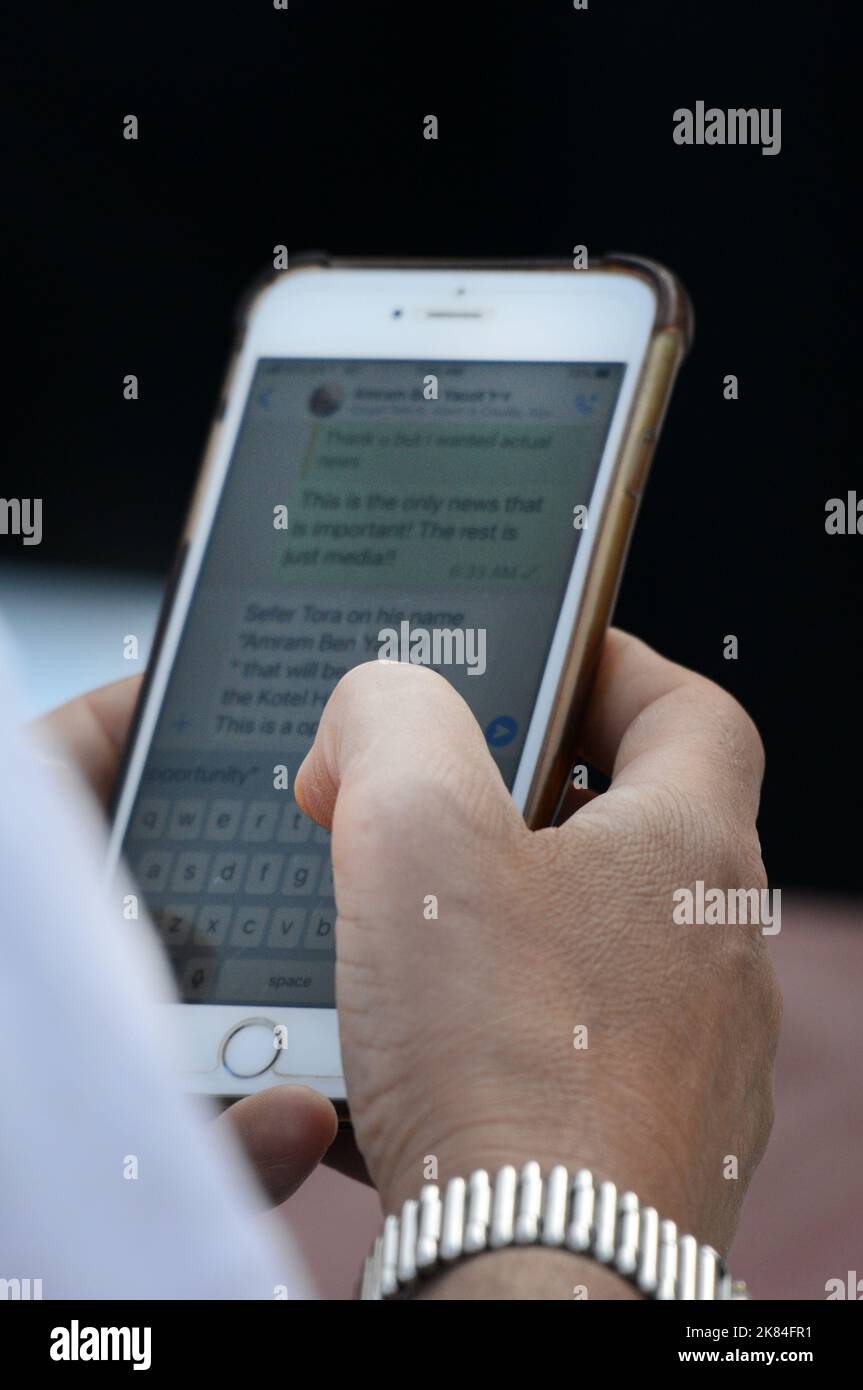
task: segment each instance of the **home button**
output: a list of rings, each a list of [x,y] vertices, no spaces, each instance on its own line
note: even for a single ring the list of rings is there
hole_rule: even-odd
[[[222,1060],[226,1069],[236,1078],[250,1078],[260,1075],[272,1066],[277,1056],[274,1037],[274,1025],[263,1019],[253,1019],[240,1024],[228,1037],[223,1045]]]

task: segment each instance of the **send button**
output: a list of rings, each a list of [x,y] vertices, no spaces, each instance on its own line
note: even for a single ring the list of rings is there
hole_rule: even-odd
[[[491,721],[485,730],[485,735],[488,745],[493,748],[504,747],[513,741],[518,731],[518,725],[516,720],[509,716],[499,716]]]

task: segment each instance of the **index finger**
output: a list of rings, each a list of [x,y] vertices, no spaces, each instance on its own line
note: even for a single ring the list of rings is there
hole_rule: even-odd
[[[119,768],[121,755],[141,688],[142,675],[134,675],[81,694],[32,722],[37,737],[41,734],[68,754],[100,801],[107,801]]]
[[[613,628],[608,634],[578,745],[585,757],[612,777],[612,789],[665,785],[684,792],[695,802],[721,803],[734,814],[753,821],[757,811],[764,766],[763,747],[755,725],[738,702],[715,683],[663,657],[632,636]]]

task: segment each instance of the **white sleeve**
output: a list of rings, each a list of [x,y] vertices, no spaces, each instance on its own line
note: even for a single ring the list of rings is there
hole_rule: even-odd
[[[43,1298],[274,1298],[276,1287],[289,1285],[294,1258],[255,1214],[261,1205],[250,1170],[228,1136],[214,1131],[201,1105],[182,1096],[167,1067],[166,1013],[155,1001],[173,989],[146,921],[121,927],[104,885],[105,835],[95,806],[73,779],[40,760],[20,726],[21,712],[9,678],[8,649],[0,631],[0,1279],[41,1279]]]

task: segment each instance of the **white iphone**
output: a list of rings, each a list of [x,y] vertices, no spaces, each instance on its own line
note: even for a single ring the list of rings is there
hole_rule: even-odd
[[[491,755],[531,826],[550,823],[571,770],[577,721],[611,609],[647,465],[691,327],[687,296],[670,273],[649,261],[615,256],[585,270],[566,264],[361,263],[320,256],[273,277],[249,298],[159,630],[116,798],[111,856],[126,859],[176,977],[177,1067],[190,1090],[234,1098],[285,1080],[300,1081],[344,1102],[335,989],[336,906],[326,833],[302,816],[292,797],[293,776],[312,742],[327,698],[345,670],[380,656],[431,663],[462,693],[485,733]]]

